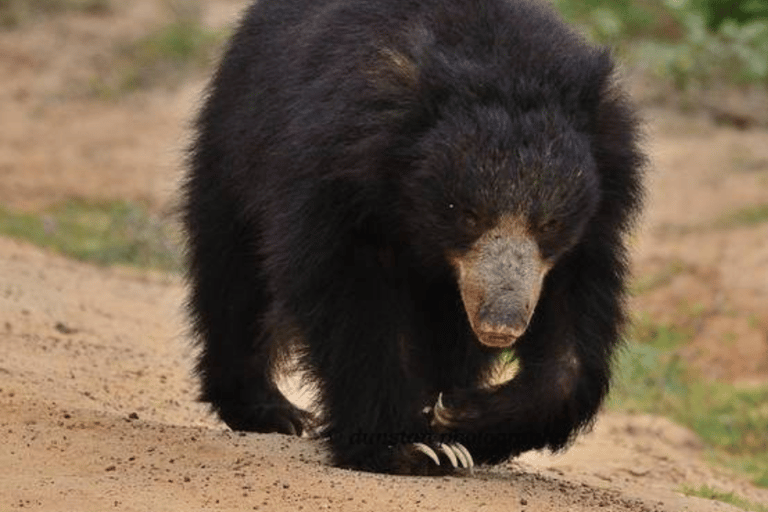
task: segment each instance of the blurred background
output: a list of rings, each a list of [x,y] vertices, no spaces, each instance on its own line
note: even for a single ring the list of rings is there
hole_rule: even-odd
[[[621,73],[646,122],[646,146],[652,160],[647,211],[632,241],[634,274],[631,299],[633,316],[609,408],[622,412],[661,414],[696,432],[711,463],[737,471],[758,486],[768,487],[768,0],[554,0],[555,6],[590,39],[613,48],[622,64]],[[174,214],[190,124],[221,48],[247,2],[230,0],[0,0],[0,235],[102,268],[127,266],[175,276],[181,272],[181,242]],[[722,495],[718,489],[700,485],[685,492],[708,497]],[[768,510],[764,506],[751,503],[752,510]]]

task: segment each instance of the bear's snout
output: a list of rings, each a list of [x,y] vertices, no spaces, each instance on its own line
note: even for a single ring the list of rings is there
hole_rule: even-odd
[[[525,333],[538,301],[543,281],[550,266],[542,258],[536,241],[521,228],[522,222],[514,219],[502,219],[496,226],[477,240],[471,249],[464,254],[451,259],[457,274],[458,285],[469,321],[479,341],[485,345],[495,347],[509,347]]]
[[[484,345],[506,347],[514,343],[527,329],[533,311],[533,307],[530,300],[521,300],[515,295],[510,295],[482,306],[477,316],[475,331],[478,338]]]

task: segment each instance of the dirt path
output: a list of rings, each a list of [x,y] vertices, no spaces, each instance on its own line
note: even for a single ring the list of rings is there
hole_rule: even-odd
[[[728,510],[720,504],[677,495],[677,486],[707,484],[768,500],[768,496],[703,465],[696,437],[660,418],[604,414],[594,433],[585,437],[565,456],[529,455],[506,465],[452,478],[409,478],[364,474],[328,467],[318,442],[277,435],[239,435],[227,431],[194,400],[194,384],[190,377],[191,350],[187,343],[180,311],[184,290],[174,278],[125,270],[106,270],[72,262],[16,242],[0,239],[0,429],[0,467],[9,469],[0,481],[0,509],[53,511],[76,510],[303,510],[379,511],[388,510],[593,510],[600,507],[618,511],[671,510]]]
[[[75,510],[331,510],[352,511],[425,510],[625,511],[732,510],[728,505],[681,496],[679,487],[708,485],[768,504],[768,492],[704,463],[702,449],[695,436],[659,417],[603,414],[593,433],[582,438],[566,455],[529,454],[505,465],[451,478],[410,478],[363,474],[328,467],[319,443],[276,435],[239,435],[229,432],[195,401],[195,381],[189,377],[192,357],[182,316],[183,288],[177,277],[79,264],[14,241],[0,238],[0,510],[70,511]],[[165,14],[160,0],[136,0],[105,16],[66,14],[34,22],[20,30],[0,31],[0,206],[33,210],[71,196],[143,200],[160,211],[173,203],[188,120],[203,83],[200,79],[177,90],[152,90],[105,102],[84,93],[116,45],[160,25]],[[719,227],[719,219],[747,205],[768,204],[768,131],[738,131],[663,111],[648,110],[651,132],[648,145],[655,162],[648,213],[634,246],[636,269],[646,284],[632,305],[661,322],[687,322],[694,327],[687,358],[712,377],[747,383],[768,381],[768,224]],[[205,19],[218,26],[230,19],[244,2],[212,1]]]

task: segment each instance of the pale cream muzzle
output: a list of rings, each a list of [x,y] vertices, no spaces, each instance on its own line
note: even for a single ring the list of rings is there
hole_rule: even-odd
[[[550,265],[542,259],[538,245],[518,220],[511,218],[502,218],[498,224],[479,238],[468,252],[450,259],[456,271],[460,292],[471,326],[480,342],[485,345],[498,348],[509,347],[526,331],[541,293],[542,284]]]

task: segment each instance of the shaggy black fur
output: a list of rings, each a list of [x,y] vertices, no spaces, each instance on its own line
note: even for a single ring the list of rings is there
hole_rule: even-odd
[[[586,44],[544,4],[519,0],[259,0],[248,12],[229,45],[198,120],[185,190],[184,219],[189,241],[190,311],[202,348],[198,366],[203,395],[230,427],[238,430],[300,434],[313,418],[288,402],[275,385],[272,372],[287,348],[298,345],[303,363],[316,377],[324,410],[323,427],[336,465],[379,472],[426,473],[444,472],[412,444],[420,441],[439,452],[439,441],[463,443],[478,463],[495,463],[530,449],[560,449],[594,417],[609,386],[610,361],[620,339],[627,268],[624,238],[640,207],[642,159],[634,114],[615,82],[609,53]],[[462,298],[455,262],[476,253],[493,263],[477,240],[510,218],[524,227],[548,270],[526,331],[513,344],[521,368],[513,380],[493,388],[482,385],[500,350],[480,343]],[[431,408],[442,391],[445,407],[438,416]],[[503,271],[492,289],[505,290]]]

